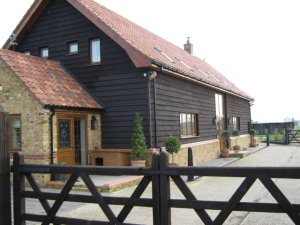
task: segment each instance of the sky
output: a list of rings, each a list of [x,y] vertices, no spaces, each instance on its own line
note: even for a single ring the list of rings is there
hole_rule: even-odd
[[[256,100],[251,108],[253,121],[264,122],[279,122],[293,118],[300,120],[300,106],[298,106],[298,92],[300,84],[300,61],[300,0],[183,0],[153,0],[149,1],[133,0],[96,0],[96,1],[176,45],[182,48],[188,36],[194,46],[194,55],[203,59]],[[8,1],[0,1],[0,45],[3,45],[34,0],[10,0]]]

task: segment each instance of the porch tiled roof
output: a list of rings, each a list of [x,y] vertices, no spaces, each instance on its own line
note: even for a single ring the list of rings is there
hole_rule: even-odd
[[[136,51],[139,56],[134,58],[147,58],[151,63],[171,70],[183,74],[189,78],[199,81],[203,83],[237,95],[252,100],[254,99],[240,89],[215,69],[206,62],[188,53],[184,49],[180,48],[136,24],[110,10],[92,0],[69,0],[67,1],[76,8],[102,30],[104,29],[109,32],[112,39],[120,39],[127,44],[121,43],[121,46],[130,46],[129,51],[127,48],[127,53],[132,56],[132,50]],[[160,53],[157,49],[161,50],[173,60],[171,61]],[[144,65],[149,67],[151,65]]]
[[[14,52],[13,51],[0,49],[0,59],[19,79],[38,100],[45,106],[50,106],[72,108],[97,109],[101,109],[102,107],[73,77],[65,70],[59,62]]]

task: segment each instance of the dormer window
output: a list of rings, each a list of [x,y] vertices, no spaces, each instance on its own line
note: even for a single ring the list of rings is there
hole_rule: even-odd
[[[72,42],[69,42],[68,45],[68,55],[71,55],[78,54],[78,42],[76,41]]]
[[[90,64],[92,65],[96,64],[100,64],[101,62],[101,44],[100,39],[91,39],[90,42]]]
[[[44,58],[48,58],[49,56],[49,51],[48,47],[43,47],[39,49],[39,53],[40,57]]]
[[[174,63],[176,62],[169,56],[161,50],[157,48],[154,49],[157,51],[171,62]]]

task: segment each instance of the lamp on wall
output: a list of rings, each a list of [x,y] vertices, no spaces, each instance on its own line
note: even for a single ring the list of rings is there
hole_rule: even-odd
[[[233,121],[233,119],[234,118],[230,117],[228,119],[228,125],[231,125]]]
[[[214,116],[212,121],[213,125],[217,125],[217,118],[215,117]]]
[[[92,116],[91,121],[91,130],[96,130],[98,127],[98,122],[95,116]]]

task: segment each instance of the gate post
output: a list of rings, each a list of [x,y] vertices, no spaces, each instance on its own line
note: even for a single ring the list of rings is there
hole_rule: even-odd
[[[152,175],[152,198],[154,202],[153,207],[153,225],[160,225],[160,178],[159,174],[154,174],[156,175]],[[160,167],[159,165],[160,155],[158,152],[154,152],[152,156],[152,169],[155,171],[159,171]]]
[[[11,225],[11,197],[10,176],[10,158],[9,153],[7,149],[7,145],[6,134],[7,126],[8,114],[6,113],[1,112],[0,115],[0,224],[3,225]]]
[[[171,212],[170,208],[168,204],[170,199],[170,179],[168,175],[163,174],[165,168],[169,166],[169,156],[167,152],[163,151],[160,154],[160,173],[161,171],[160,180],[160,189],[159,187],[160,193],[160,225],[171,225]]]
[[[22,218],[22,214],[25,213],[25,199],[22,197],[20,197],[20,193],[24,191],[25,191],[25,176],[19,173],[14,171],[13,176],[13,192],[14,212],[14,225],[26,225],[26,223]],[[13,167],[15,168],[24,163],[24,156],[18,153],[14,153],[13,158]]]

